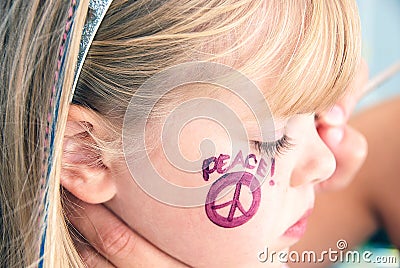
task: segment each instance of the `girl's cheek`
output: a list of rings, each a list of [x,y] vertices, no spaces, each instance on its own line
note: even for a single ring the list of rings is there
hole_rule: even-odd
[[[222,153],[211,155],[202,159],[198,172],[190,173],[176,167],[165,156],[162,152],[154,154],[152,159],[153,165],[159,174],[167,181],[181,187],[205,187],[204,196],[202,197],[204,208],[202,212],[207,218],[210,223],[221,228],[236,228],[245,224],[256,216],[260,207],[262,200],[269,199],[270,194],[275,188],[279,187],[276,165],[277,159],[263,156],[251,152],[247,153],[245,149],[232,154],[226,149]]]
[[[263,158],[256,154],[245,154],[240,151],[235,154],[220,153],[204,158],[200,167],[201,171],[195,174],[187,175],[184,179],[209,185],[209,190],[204,196],[204,202],[202,206],[191,208],[184,208],[169,206],[160,202],[145,194],[130,176],[128,170],[123,177],[119,174],[118,196],[107,205],[128,224],[150,241],[168,253],[196,266],[203,262],[205,266],[221,262],[221,267],[232,264],[223,265],[227,255],[235,252],[238,258],[235,262],[247,264],[253,262],[257,264],[257,253],[267,245],[273,248],[280,242],[279,234],[287,224],[282,219],[288,212],[285,200],[284,178],[279,175],[281,167],[279,160]],[[176,180],[169,169],[164,173],[167,179]]]
[[[202,169],[202,176],[203,180],[212,182],[205,200],[205,212],[209,220],[214,224],[223,228],[236,228],[250,221],[256,214],[260,206],[262,198],[262,184],[269,178],[267,183],[271,187],[275,186],[275,182],[273,177],[275,174],[275,158],[266,159],[262,157],[258,157],[254,154],[243,155],[243,151],[239,151],[236,155],[220,154],[217,156],[212,156],[203,160]]]
[[[159,148],[151,153],[151,159],[153,166],[166,181],[181,187],[206,187],[202,201],[203,209],[197,209],[198,216],[202,218],[201,225],[210,228],[217,228],[223,232],[224,229],[240,229],[245,226],[269,222],[271,229],[277,212],[282,204],[279,200],[285,199],[283,195],[278,197],[277,193],[281,193],[280,188],[287,183],[279,177],[277,166],[280,160],[269,157],[262,156],[250,149],[248,141],[240,141],[228,136],[226,132],[217,125],[213,126],[209,121],[200,119],[192,122],[184,127],[180,133],[178,147],[179,156],[192,165],[196,163],[195,167],[188,170],[184,166],[180,166],[165,154],[165,148]],[[201,147],[205,140],[213,145],[211,152]],[[234,152],[233,144],[237,148],[243,148]],[[172,142],[171,146],[176,147],[176,143]]]

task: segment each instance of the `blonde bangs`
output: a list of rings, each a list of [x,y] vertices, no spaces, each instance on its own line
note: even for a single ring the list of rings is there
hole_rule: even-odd
[[[288,1],[280,1],[280,5],[287,5],[280,9],[285,12],[274,12],[279,17],[268,21],[278,23],[273,28],[283,29],[274,36],[268,36],[263,42],[263,46],[257,54],[256,58],[263,60],[262,64],[266,64],[268,70],[266,74],[261,74],[265,78],[272,80],[272,89],[266,91],[266,97],[273,113],[277,116],[287,117],[299,113],[319,112],[330,107],[342,96],[346,93],[347,87],[353,78],[360,62],[361,42],[359,21],[357,8],[355,2],[346,0],[318,1],[292,1],[287,6]],[[257,63],[253,62],[254,67],[261,63]],[[273,31],[270,35],[274,35]]]
[[[203,28],[203,33],[209,33],[202,36],[202,45],[197,45],[195,51],[205,53],[205,60],[222,62],[239,70],[254,80],[263,92],[272,112],[275,116],[286,117],[300,113],[320,112],[330,107],[342,96],[347,93],[348,86],[355,74],[361,59],[361,33],[357,7],[355,1],[349,0],[336,0],[328,1],[312,0],[304,1],[292,0],[282,1],[278,0],[260,1],[251,1],[239,1],[247,5],[236,5],[234,10],[230,10],[227,17],[234,18],[239,14],[243,17],[230,28],[214,27],[221,24],[221,20],[206,25],[215,30],[210,32]]]
[[[263,0],[215,0],[195,2],[191,1],[173,0],[166,4],[151,6],[146,6],[140,3],[129,5],[122,1],[115,1],[100,28],[88,54],[74,98],[75,103],[86,106],[114,118],[121,118],[125,109],[136,89],[150,77],[161,70],[180,63],[196,60],[220,62],[239,70],[254,80],[263,92],[274,115],[284,117],[299,113],[319,112],[334,104],[345,92],[360,62],[361,43],[358,13],[355,0],[333,0],[329,1],[313,0]],[[114,96],[113,101],[106,97],[110,95]],[[125,15],[118,16],[123,9]]]

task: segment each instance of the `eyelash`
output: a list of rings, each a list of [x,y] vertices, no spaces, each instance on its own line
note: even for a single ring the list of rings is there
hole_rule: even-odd
[[[288,150],[289,150],[295,145],[289,140],[291,140],[287,135],[283,135],[280,139],[276,141],[270,142],[252,141],[253,144],[260,154],[265,154],[269,157],[274,157],[278,155],[281,155]]]

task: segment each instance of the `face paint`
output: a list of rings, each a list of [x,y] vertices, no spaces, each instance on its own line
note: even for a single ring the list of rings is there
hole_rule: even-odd
[[[251,219],[257,211],[261,200],[261,191],[258,179],[250,173],[246,172],[235,172],[231,173],[228,173],[224,175],[215,182],[212,185],[207,196],[205,210],[208,217],[212,222],[219,226],[226,228],[233,228],[242,225]],[[226,187],[229,187],[235,184],[235,192],[232,200],[221,204],[216,204],[216,200],[218,196]],[[240,201],[240,192],[244,186],[248,187],[252,193],[252,202],[249,209],[246,211],[243,207]],[[229,213],[226,217],[218,213],[218,210],[228,206],[230,206]],[[236,210],[239,210],[242,215],[235,217]]]
[[[209,174],[213,173],[217,168],[217,164],[216,157],[211,157],[209,158],[204,160],[203,163],[202,167],[203,173],[203,179],[206,181],[208,181],[209,177]],[[210,169],[210,166],[213,162],[214,165],[212,169]]]
[[[273,177],[275,170],[275,158],[271,158],[271,171],[270,169],[271,178]],[[274,180],[270,180],[269,183],[270,186],[274,186],[275,184]]]
[[[244,169],[246,166],[246,165],[243,159],[242,151],[239,151],[235,158],[234,159],[232,163],[227,169],[227,171],[228,171],[238,165],[241,165]]]
[[[262,157],[259,162],[254,154],[249,154],[244,161],[242,151],[239,151],[235,157],[233,161],[228,167],[224,168],[230,158],[229,155],[220,154],[218,158],[216,157],[211,157],[204,160],[202,165],[203,177],[204,180],[207,181],[209,180],[209,175],[216,171],[217,173],[222,174],[229,172],[232,169],[238,166],[240,166],[245,169],[255,169],[258,162],[257,174],[261,177],[266,177],[266,171],[268,166],[265,160]],[[254,162],[251,165],[250,162]],[[212,168],[209,167],[212,166]]]
[[[266,176],[267,164],[263,158],[262,157],[258,166],[256,174],[260,176],[260,177],[264,177]]]
[[[250,159],[253,159],[254,160],[254,164],[257,164],[257,160],[255,155],[253,154],[249,154],[246,159],[246,168],[251,169],[255,168],[255,166],[251,165],[250,165],[249,161],[250,163]]]
[[[226,172],[227,171],[226,167],[224,170],[223,167],[226,163],[223,161],[231,159],[229,155],[220,154],[219,158],[218,156],[217,167],[217,172],[220,174],[222,174]]]
[[[243,171],[227,173],[229,171],[238,166],[248,170],[256,169],[255,174],[263,178],[267,175],[268,164],[262,157],[259,162],[254,154],[249,154],[244,161],[242,151],[239,151],[230,165],[225,167],[230,159],[229,155],[220,154],[219,157],[211,157],[204,160],[202,165],[203,177],[205,181],[209,180],[210,174],[216,172],[220,174],[225,174],[212,184],[208,193],[205,206],[205,210],[208,217],[212,222],[219,226],[226,228],[233,228],[241,225],[247,222],[254,216],[258,209],[261,197],[261,189],[259,180],[251,173]],[[249,209],[246,212],[240,201],[240,194],[243,187],[249,187],[252,195],[252,201]],[[235,186],[235,191],[232,200],[220,204],[216,204],[218,196],[221,192],[225,192],[225,188]],[[275,170],[275,159],[272,157],[270,170],[271,178],[274,174]],[[223,208],[230,206],[228,215],[222,215],[218,212]],[[268,184],[273,187],[276,183],[271,179]],[[235,213],[237,210],[242,214],[235,217]]]
[[[270,171],[271,177],[273,177],[275,170],[275,158],[271,158],[271,170]]]

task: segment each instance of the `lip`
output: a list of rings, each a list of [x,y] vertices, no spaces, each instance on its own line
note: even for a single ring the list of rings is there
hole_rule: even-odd
[[[306,230],[307,222],[308,217],[311,215],[313,209],[311,208],[307,210],[300,219],[286,230],[283,235],[284,236],[292,238],[299,238],[303,236]]]

